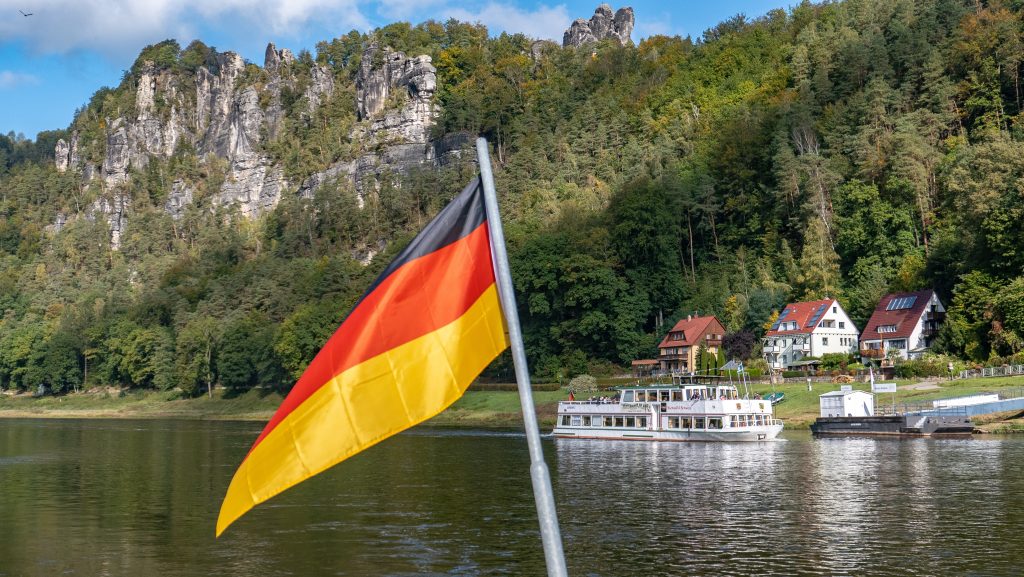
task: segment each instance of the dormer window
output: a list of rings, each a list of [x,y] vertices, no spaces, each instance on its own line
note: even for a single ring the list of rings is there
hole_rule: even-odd
[[[878,333],[892,333],[896,332],[896,325],[889,324],[891,325],[880,325],[876,328]]]

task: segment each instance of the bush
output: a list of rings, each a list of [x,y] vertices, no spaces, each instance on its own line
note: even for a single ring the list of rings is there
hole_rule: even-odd
[[[958,360],[952,357],[944,355],[933,355],[929,354],[920,359],[908,360],[897,362],[895,366],[895,373],[898,378],[943,377],[949,376],[948,365],[951,361],[954,365],[954,372],[958,372],[964,368],[964,364]]]
[[[469,390],[478,391],[517,391],[518,387],[516,383],[487,383],[475,382],[469,388]],[[536,391],[557,391],[561,387],[556,383],[531,384],[531,390]]]
[[[596,378],[590,375],[582,374],[584,375],[579,375],[570,380],[566,389],[574,394],[594,392],[598,391],[598,387]]]

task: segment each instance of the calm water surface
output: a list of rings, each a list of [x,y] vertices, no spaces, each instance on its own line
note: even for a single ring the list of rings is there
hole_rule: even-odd
[[[525,439],[518,435],[418,431],[398,436],[287,492],[247,514],[218,541],[213,538],[216,515],[231,475],[262,427],[258,424],[169,421],[0,420],[0,576],[35,575],[133,576],[392,575],[541,575],[545,572],[529,478]],[[546,439],[545,450],[553,479],[571,575],[1024,575],[1024,437],[981,437],[969,440],[815,440],[806,434],[788,432],[780,442],[761,444],[659,444]]]

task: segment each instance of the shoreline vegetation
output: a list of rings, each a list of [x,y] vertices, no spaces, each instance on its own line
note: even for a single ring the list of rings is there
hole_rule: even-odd
[[[0,395],[0,418],[75,418],[172,419],[268,421],[283,397],[275,392],[253,390],[230,396],[222,389],[215,390],[212,397],[182,398],[178,391],[136,391],[113,388],[93,388],[85,391],[57,396],[34,397],[29,393]],[[518,393],[514,390],[475,390],[471,387],[462,398],[442,413],[418,426],[444,428],[518,430],[522,428]],[[1024,395],[1024,376],[951,380],[897,381],[899,389],[896,395],[897,408],[904,403],[922,403],[941,398],[964,396],[982,392],[1001,393],[1011,396]],[[787,430],[807,430],[818,414],[818,395],[838,388],[840,384],[816,382],[809,392],[805,383],[788,383],[775,386],[775,390],[785,392],[786,400],[775,407],[776,416],[784,421]],[[537,385],[533,393],[541,429],[543,433],[553,428],[558,401],[567,399],[564,389],[550,390],[551,386]],[[979,431],[989,433],[1024,432],[1024,411],[982,416],[974,419]],[[631,379],[602,379],[601,386],[605,388],[636,383]],[[772,392],[772,385],[755,383],[750,390],[762,395]],[[876,394],[876,406],[887,406],[893,401],[890,394]],[[867,389],[866,383],[854,383],[856,389]]]

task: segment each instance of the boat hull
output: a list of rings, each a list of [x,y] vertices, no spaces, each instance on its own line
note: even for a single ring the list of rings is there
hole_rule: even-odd
[[[556,427],[552,433],[554,437],[561,438],[615,440],[632,440],[678,442],[747,442],[770,441],[776,438],[783,429],[782,423],[756,427],[746,427],[741,429],[701,430],[695,429],[673,430],[619,430],[604,428],[596,428],[574,427],[570,428]]]
[[[887,415],[885,416],[851,417],[820,417],[811,426],[812,433],[816,436],[883,436],[906,437],[933,437],[970,436],[975,428],[969,418],[956,416]]]

